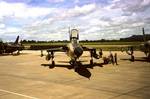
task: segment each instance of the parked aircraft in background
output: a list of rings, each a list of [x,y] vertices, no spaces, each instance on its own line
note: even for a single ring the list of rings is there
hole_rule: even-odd
[[[0,42],[0,54],[9,53],[13,54],[13,53],[17,51],[17,54],[19,54],[22,49],[23,51],[24,47],[20,42],[19,44],[19,37],[18,35],[15,41],[16,42],[10,43],[6,43]]]
[[[147,62],[148,60],[150,63],[150,40],[147,40],[146,37],[144,28],[142,28],[143,35],[143,39],[144,43],[142,44],[137,46],[140,50],[140,51],[144,52],[147,58]],[[128,47],[128,49],[126,51],[127,54],[131,56],[131,61],[134,61],[135,57],[134,56],[134,46],[132,46]]]

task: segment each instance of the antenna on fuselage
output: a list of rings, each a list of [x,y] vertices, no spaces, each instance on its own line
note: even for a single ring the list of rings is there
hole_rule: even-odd
[[[144,42],[146,42],[146,39],[144,27],[143,29],[142,27],[143,37]]]

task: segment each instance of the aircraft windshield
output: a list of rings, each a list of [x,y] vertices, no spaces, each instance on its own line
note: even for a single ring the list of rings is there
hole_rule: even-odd
[[[72,39],[72,43],[75,44],[79,43],[78,42],[76,39]]]

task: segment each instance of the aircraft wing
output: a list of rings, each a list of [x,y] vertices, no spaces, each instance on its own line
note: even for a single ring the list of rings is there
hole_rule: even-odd
[[[100,55],[99,55],[96,53],[96,48],[86,47],[86,46],[82,46],[82,47],[84,51],[89,51],[92,57],[93,56],[94,58],[99,59],[100,57],[102,57],[102,49],[101,49],[101,52],[99,52]],[[100,53],[101,53],[101,54]]]
[[[82,47],[84,51],[87,51],[95,50],[97,49],[89,47],[83,46]]]
[[[63,47],[59,47],[47,49],[47,52],[66,52],[67,49],[68,51],[68,48],[64,46]]]
[[[41,49],[41,57],[44,56],[43,51],[44,50],[46,50],[48,53],[47,57],[51,57],[51,55],[49,55],[50,53],[53,54],[53,52],[66,52],[68,49],[68,47],[64,46],[60,47],[56,46],[57,47],[52,47],[47,49],[43,48],[45,49]],[[47,60],[51,59],[49,58],[45,59]]]
[[[31,45],[29,49],[32,50],[50,50],[61,49],[63,46],[63,48],[67,46],[64,45]]]

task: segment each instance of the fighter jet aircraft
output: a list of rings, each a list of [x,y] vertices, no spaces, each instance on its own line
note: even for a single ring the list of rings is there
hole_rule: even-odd
[[[150,63],[150,40],[147,40],[146,37],[144,28],[142,28],[143,35],[143,39],[144,43],[137,46],[140,50],[140,51],[144,52],[147,58],[147,62],[148,60]],[[135,57],[134,56],[134,48],[135,47],[132,46],[128,47],[128,49],[126,51],[127,54],[131,56],[131,61],[134,61]]]
[[[90,64],[92,67],[93,63],[93,58],[98,59],[100,58],[98,54],[96,53],[96,49],[94,48],[88,48],[81,45],[80,46],[79,39],[79,31],[76,29],[72,29],[71,32],[69,28],[70,39],[70,43],[67,44],[67,45],[57,48],[52,48],[47,50],[48,54],[46,56],[46,60],[51,60],[52,64],[53,65],[49,67],[52,68],[54,68],[55,64],[54,57],[54,53],[57,52],[66,52],[66,54],[70,57],[70,61],[69,62],[72,67],[73,65],[75,72],[77,69],[78,68],[79,68],[78,62],[80,57],[83,53],[83,51],[89,51],[90,53],[91,58],[90,60]],[[43,53],[40,54],[43,56]]]
[[[14,54],[12,53],[17,51],[17,54],[19,54],[22,49],[23,51],[24,47],[20,42],[19,44],[19,37],[18,35],[14,43],[5,43],[1,42],[0,45],[0,54],[8,53],[9,55],[9,53]]]

